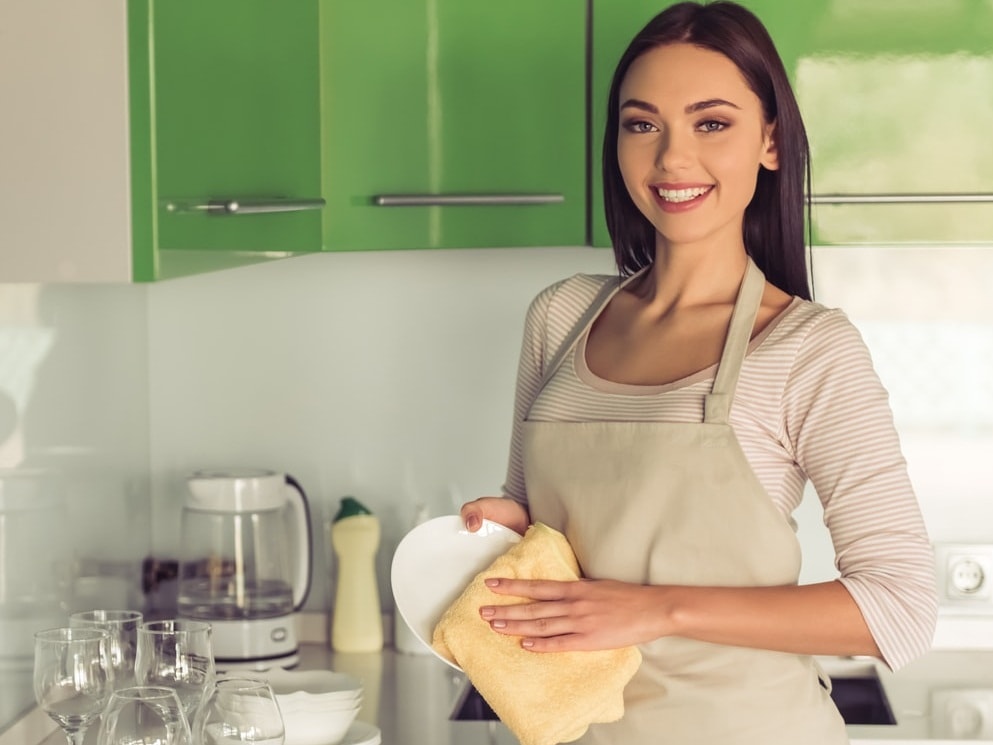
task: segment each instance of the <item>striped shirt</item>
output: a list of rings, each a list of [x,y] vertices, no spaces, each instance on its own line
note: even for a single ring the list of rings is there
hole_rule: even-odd
[[[929,649],[938,612],[932,550],[906,467],[885,390],[875,372],[868,350],[856,328],[841,311],[795,298],[791,304],[751,340],[741,371],[729,421],[750,465],[777,508],[791,524],[808,478],[818,495],[834,547],[840,579],[856,601],[889,668],[901,667]],[[518,374],[510,457],[504,495],[527,504],[522,463],[522,421],[655,421],[700,423],[716,370],[716,365],[669,384],[653,386],[620,384],[597,377],[585,364],[585,333],[543,389],[540,385],[544,369],[609,276],[577,275],[546,288],[532,302],[527,313]]]

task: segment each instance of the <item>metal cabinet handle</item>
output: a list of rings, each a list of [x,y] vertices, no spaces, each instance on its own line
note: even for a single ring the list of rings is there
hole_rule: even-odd
[[[185,204],[178,202],[170,202],[165,205],[168,212],[205,212],[212,215],[267,214],[271,213],[294,212],[323,209],[325,202],[324,198],[309,199],[271,199],[267,200],[237,199],[212,199],[204,203]]]
[[[502,206],[551,204],[564,202],[565,197],[561,194],[403,194],[391,194],[373,196],[373,203],[377,206],[391,207],[404,206]]]
[[[811,195],[810,200],[812,204],[914,204],[947,203],[993,203],[993,193],[948,193],[940,194],[819,194]]]

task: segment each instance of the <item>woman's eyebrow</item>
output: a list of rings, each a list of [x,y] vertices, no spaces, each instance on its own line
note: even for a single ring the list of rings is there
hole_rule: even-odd
[[[700,101],[687,105],[684,110],[688,115],[702,110],[722,106],[728,106],[740,110],[740,107],[729,101],[717,98]],[[626,100],[621,104],[620,109],[633,108],[645,111],[649,113],[656,114],[660,113],[655,105],[639,99],[632,98]]]
[[[647,102],[637,99],[632,98],[627,100],[621,104],[620,109],[622,110],[626,108],[634,108],[646,111],[654,114],[658,114],[658,108]]]
[[[701,101],[688,105],[685,109],[685,113],[688,114],[711,108],[722,106],[729,106],[735,109],[740,109],[740,107],[733,103],[723,99],[715,98]]]

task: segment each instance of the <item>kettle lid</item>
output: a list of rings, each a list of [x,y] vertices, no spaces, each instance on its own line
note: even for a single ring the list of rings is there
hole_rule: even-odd
[[[189,491],[186,503],[187,507],[195,510],[238,513],[275,510],[283,507],[286,501],[285,487],[286,479],[285,474],[265,469],[233,469],[229,470],[207,470],[194,472],[186,479]]]

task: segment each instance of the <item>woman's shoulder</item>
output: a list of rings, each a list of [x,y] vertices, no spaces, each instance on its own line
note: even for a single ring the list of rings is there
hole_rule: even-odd
[[[832,375],[842,369],[850,371],[871,368],[871,355],[857,326],[842,309],[825,305],[818,302],[795,299],[758,347],[759,359],[777,359],[789,369],[791,377]]]
[[[817,341],[826,337],[848,337],[853,339],[861,339],[858,330],[847,314],[842,309],[828,306],[818,302],[794,298],[792,302],[782,313],[771,331],[770,336],[777,341],[788,339],[807,343]]]
[[[535,296],[530,305],[529,314],[553,321],[562,321],[571,318],[578,318],[589,306],[606,284],[619,282],[617,275],[585,274],[580,273],[557,281],[545,287]]]

